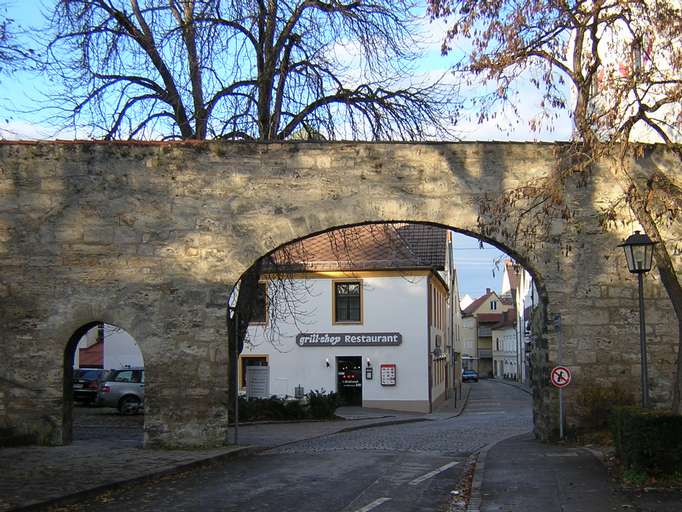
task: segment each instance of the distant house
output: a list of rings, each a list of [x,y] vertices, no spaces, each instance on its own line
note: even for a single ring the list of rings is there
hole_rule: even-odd
[[[502,286],[502,296],[512,301],[515,309],[515,319],[514,324],[515,334],[514,338],[517,370],[513,377],[522,382],[526,382],[529,375],[531,344],[530,322],[532,312],[539,303],[539,298],[530,273],[511,260],[506,260],[505,265]]]
[[[464,368],[477,370],[481,377],[494,376],[493,364],[493,327],[503,321],[503,313],[513,309],[513,304],[511,300],[501,296],[488,288],[485,294],[475,300],[463,310],[464,349],[462,357]]]
[[[493,350],[493,372],[495,378],[506,378],[516,380],[518,373],[518,367],[519,355],[517,350],[516,329],[516,311],[513,309],[502,313],[502,319],[496,324],[492,326],[491,331]]]
[[[453,273],[449,231],[437,227],[415,224],[385,224],[347,228],[312,237],[275,253],[261,284],[261,298],[256,322],[251,323],[238,370],[242,391],[249,394],[291,397],[313,390],[336,391],[347,404],[388,409],[427,412],[451,394],[458,377],[455,371],[455,336],[460,329],[452,324],[458,313],[451,308],[460,300],[453,296]],[[261,382],[255,385],[256,374]]]

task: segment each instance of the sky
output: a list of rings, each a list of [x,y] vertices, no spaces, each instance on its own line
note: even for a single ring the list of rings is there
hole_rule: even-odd
[[[35,76],[24,73],[16,73],[9,79],[3,76],[0,90],[0,104],[14,105],[16,110],[23,110],[23,113],[5,113],[0,119],[0,138],[21,139],[66,138],[73,138],[73,133],[63,132],[59,133],[43,124],[40,113],[29,112],[31,103],[39,96],[38,89],[48,83],[50,78],[46,76]],[[500,290],[502,278],[500,262],[505,258],[503,252],[485,243],[481,249],[478,240],[461,234],[455,234],[454,255],[458,271],[461,297],[468,293],[473,299],[483,294],[486,288]],[[464,140],[535,141],[567,140],[570,136],[571,124],[566,113],[558,119],[556,131],[531,132],[526,125],[541,100],[529,84],[523,105],[518,106],[523,118],[512,130],[508,128],[502,129],[498,126],[498,121],[492,120],[479,124],[476,120],[462,119],[457,125],[457,133]],[[465,42],[454,42],[451,54],[445,57],[441,56],[440,48],[446,25],[443,21],[432,22],[425,18],[422,22],[424,34],[424,57],[418,64],[417,73],[427,77],[439,77],[447,74],[458,55],[467,48]],[[25,28],[39,25],[41,21],[41,4],[50,5],[52,1],[28,0],[2,0],[7,8],[7,15]],[[506,126],[508,118],[502,111],[498,116]]]
[[[473,300],[484,294],[487,287],[499,293],[502,285],[503,264],[506,254],[490,244],[484,243],[482,248],[478,239],[456,232],[453,237],[454,264],[457,270],[460,298],[468,294]]]

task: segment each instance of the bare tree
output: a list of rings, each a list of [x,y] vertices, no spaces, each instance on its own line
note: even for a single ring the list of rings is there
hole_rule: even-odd
[[[412,64],[417,55],[417,21],[410,13],[413,4],[407,0],[127,0],[59,0],[50,19],[53,31],[47,46],[47,69],[65,87],[47,96],[62,105],[56,117],[63,123],[86,127],[93,137],[188,139],[222,138],[269,141],[286,139],[301,132],[325,138],[414,139],[446,134],[457,108],[438,83],[421,83],[414,78]]]
[[[6,14],[7,10],[5,3],[0,3],[0,75],[12,70],[17,66],[17,57],[21,55],[21,50],[16,40],[16,27],[12,18],[8,18]]]
[[[557,110],[568,109],[574,121],[576,142],[564,154],[557,169],[542,182],[529,183],[481,206],[490,213],[506,216],[511,210],[516,223],[515,232],[506,235],[526,238],[531,244],[540,227],[556,216],[571,217],[570,207],[563,202],[563,186],[569,177],[588,180],[590,166],[595,159],[615,155],[621,164],[632,152],[631,142],[637,140],[656,141],[671,145],[682,138],[682,15],[679,2],[672,0],[528,0],[476,1],[428,0],[432,17],[449,19],[450,29],[441,49],[446,55],[461,37],[471,43],[471,50],[455,67],[455,73],[491,84],[488,94],[477,99],[479,120],[489,119],[502,104],[515,110],[522,84],[531,83],[541,94],[541,106],[530,127],[536,129],[555,120]],[[660,230],[676,221],[682,209],[682,191],[661,172],[646,180],[627,172],[626,165],[614,166],[613,180],[622,188],[622,196],[603,216],[606,228],[614,209],[622,205],[629,206],[652,239],[659,242],[655,249],[656,265],[677,317],[680,335],[677,368],[673,394],[673,410],[682,411],[682,289],[670,256],[677,242],[664,239]],[[496,226],[484,226],[491,234]]]

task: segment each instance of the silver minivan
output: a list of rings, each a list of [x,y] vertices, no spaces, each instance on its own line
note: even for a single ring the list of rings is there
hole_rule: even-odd
[[[144,399],[144,368],[124,368],[117,370],[112,370],[107,380],[99,389],[98,396],[97,405],[105,407],[115,407],[123,414],[133,414],[138,412],[142,412]]]

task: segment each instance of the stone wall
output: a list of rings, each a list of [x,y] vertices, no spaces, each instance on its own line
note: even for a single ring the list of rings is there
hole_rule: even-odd
[[[257,258],[290,241],[339,226],[378,221],[412,221],[438,223],[472,234],[479,233],[481,202],[504,191],[539,179],[555,165],[557,145],[543,144],[468,143],[456,144],[288,143],[284,144],[206,143],[0,143],[0,428],[17,430],[42,443],[58,444],[67,439],[62,387],[64,354],[73,332],[91,321],[102,321],[125,328],[139,343],[146,366],[145,441],[147,446],[219,445],[225,437],[227,376],[226,301],[233,284]],[[569,185],[563,194],[574,215],[544,227],[532,247],[521,238],[514,239],[512,226],[499,225],[493,241],[531,270],[546,302],[548,318],[560,312],[563,320],[564,362],[574,369],[577,381],[588,375],[628,382],[635,388],[639,382],[636,280],[627,273],[619,243],[637,225],[626,210],[609,232],[601,229],[598,219],[601,206],[618,195],[606,167],[596,169],[588,185]],[[647,276],[647,306],[653,398],[661,404],[669,403],[677,334],[671,307],[655,273]],[[537,433],[547,438],[556,427],[556,392],[543,384],[534,389]],[[534,375],[544,375],[556,361],[556,337],[550,325],[535,356]],[[659,149],[636,162],[643,176],[657,166],[666,169],[676,162],[671,155]],[[680,239],[679,227],[673,224],[664,234]],[[678,253],[675,268],[682,268]]]

